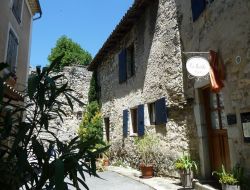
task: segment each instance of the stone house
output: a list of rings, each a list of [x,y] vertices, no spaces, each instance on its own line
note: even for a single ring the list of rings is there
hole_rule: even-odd
[[[156,151],[161,152],[159,157],[155,161],[162,164],[158,170],[158,174],[171,175],[176,175],[173,166],[173,161],[183,153],[183,151],[191,153],[194,158],[198,159],[198,151],[196,129],[194,123],[193,108],[185,96],[183,82],[183,72],[180,35],[178,25],[176,5],[174,0],[136,0],[104,44],[93,60],[88,69],[96,72],[99,86],[99,99],[102,106],[102,110],[104,121],[105,138],[111,143],[111,153],[115,154],[116,158],[128,163],[132,166],[138,166],[139,162],[138,157],[135,152],[134,141],[136,137],[140,137],[146,134],[155,135],[159,140],[160,145]]]
[[[10,67],[1,74],[5,74],[11,72],[12,76],[7,81],[5,94],[6,96],[15,100],[21,100],[21,102],[23,98],[20,93],[25,89],[28,77],[30,53],[31,37],[32,26],[33,20],[40,18],[42,13],[40,7],[39,0],[2,0],[0,4],[0,62],[4,62],[8,63]]]
[[[192,79],[188,79],[186,69],[183,69],[184,81],[186,81],[185,86],[186,95],[193,100],[193,106],[199,142],[199,152],[201,173],[204,178],[209,178],[212,171],[220,168],[222,164],[228,169],[232,169],[236,164],[240,164],[245,169],[246,175],[250,173],[250,127],[249,123],[250,113],[250,94],[249,96],[250,81],[250,1],[246,0],[211,1],[190,1],[176,0],[176,4],[178,12],[178,20],[179,24],[183,57],[185,61],[191,57],[198,55],[209,59],[208,51],[212,50],[218,52],[219,57],[224,63],[226,77],[224,81],[224,88],[218,93],[213,93],[209,90],[210,82],[209,78]]]
[[[88,68],[97,73],[99,88],[99,97],[102,107],[106,137],[111,143],[111,150],[120,152],[124,160],[131,163],[138,158],[134,155],[133,145],[135,136],[142,136],[146,133],[157,135],[161,143],[161,151],[167,152],[162,163],[166,165],[165,174],[174,175],[170,163],[183,151],[189,151],[193,157],[199,160],[200,177],[207,179],[211,178],[212,171],[220,168],[222,164],[229,170],[238,163],[245,168],[246,176],[250,171],[250,153],[249,134],[250,102],[249,92],[250,30],[250,2],[246,0],[233,1],[191,0],[187,1],[179,0],[156,0],[152,1],[142,0],[136,0],[104,44]],[[225,71],[224,88],[215,94],[210,91],[211,82],[209,76],[190,78],[186,68],[186,61],[193,56],[200,56],[209,60],[211,50],[216,53],[216,57],[224,64],[223,73]]]

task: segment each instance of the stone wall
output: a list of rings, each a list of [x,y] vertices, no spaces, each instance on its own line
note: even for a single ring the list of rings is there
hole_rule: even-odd
[[[110,117],[111,133],[111,154],[113,158],[125,161],[132,166],[137,167],[139,163],[138,155],[134,146],[134,137],[131,132],[131,117],[129,120],[129,137],[124,139],[122,133],[123,115],[123,110],[133,108],[144,103],[145,119],[145,126],[147,133],[156,135],[160,140],[159,150],[163,153],[157,158],[162,161],[157,173],[163,175],[175,175],[173,167],[173,161],[185,151],[190,151],[196,159],[197,146],[196,133],[194,124],[192,108],[187,102],[184,95],[180,38],[178,30],[175,1],[160,0],[152,2],[141,15],[134,26],[121,42],[117,42],[117,48],[114,52],[110,52],[108,56],[97,69],[99,86],[101,86],[100,98],[102,105],[102,109],[103,117]],[[118,67],[118,56],[121,49],[126,47],[132,43],[133,41],[135,45],[135,75],[127,80],[125,83],[119,84]],[[149,121],[148,104],[164,97],[166,98],[166,105],[168,112],[168,123],[161,126],[152,126]]]
[[[225,127],[228,133],[231,165],[235,165],[237,163],[241,163],[250,173],[250,143],[245,143],[243,139],[243,134],[240,113],[250,111],[250,96],[249,92],[250,82],[250,19],[250,1],[246,0],[229,0],[215,1],[211,3],[197,20],[193,23],[191,8],[191,1],[176,0],[178,8],[178,18],[181,34],[182,47],[185,52],[207,52],[211,50],[219,51],[226,67],[226,75],[225,86],[221,93],[223,96],[225,114],[236,114],[237,118],[237,124],[228,126],[226,121]],[[197,114],[196,121],[198,127],[198,131],[202,131],[204,124],[204,118],[202,115],[202,106],[199,97],[199,92],[201,88],[209,84],[209,80],[195,81],[191,81],[186,78],[185,80],[189,82],[189,87],[188,91],[195,92],[194,96],[195,100],[195,111]],[[200,155],[205,164],[208,163],[205,151],[202,147],[202,141],[207,138],[201,133],[199,134],[200,144]],[[194,55],[185,55],[189,57]],[[202,56],[206,56],[204,53]]]
[[[63,106],[61,109],[65,112],[67,116],[66,117],[62,115],[64,121],[63,124],[59,118],[51,121],[50,126],[51,127],[56,127],[59,129],[58,130],[54,132],[56,133],[58,138],[63,141],[68,141],[77,135],[77,131],[80,123],[81,122],[84,109],[85,105],[79,105],[79,103],[72,101],[74,109],[72,113],[70,106]],[[74,96],[74,97],[78,99],[86,105],[88,102],[88,94],[90,82],[92,76],[92,72],[90,72],[84,67],[73,66],[71,67],[64,67],[63,71],[55,74],[63,74],[65,77],[65,82],[67,79],[69,88],[73,89],[74,91],[70,93]],[[64,97],[60,97],[59,100],[67,102]]]

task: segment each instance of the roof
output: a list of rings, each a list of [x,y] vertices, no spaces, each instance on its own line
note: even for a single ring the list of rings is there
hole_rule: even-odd
[[[39,13],[41,16],[42,12],[39,0],[28,0],[28,2],[30,6],[33,16],[37,13]]]
[[[155,1],[153,0],[135,0],[134,4],[130,7],[126,14],[123,17],[120,22],[113,31],[108,38],[94,58],[88,67],[88,70],[93,71],[103,59],[107,56],[108,52],[112,51],[117,46],[117,42],[122,39],[127,32],[131,30],[135,23],[148,5],[149,3]]]

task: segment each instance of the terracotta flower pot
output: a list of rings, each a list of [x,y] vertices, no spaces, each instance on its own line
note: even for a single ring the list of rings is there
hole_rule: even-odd
[[[149,178],[153,177],[154,169],[153,171],[153,166],[151,165],[147,165],[141,164],[143,165],[140,165],[141,172],[142,174],[142,178]]]
[[[191,170],[186,170],[188,171],[184,170],[180,170],[177,172],[179,172],[181,183],[183,187],[192,187],[193,173]]]
[[[240,190],[240,186],[236,185],[234,185],[222,184],[222,190]]]
[[[109,166],[109,160],[108,159],[104,159],[102,165],[105,166]]]

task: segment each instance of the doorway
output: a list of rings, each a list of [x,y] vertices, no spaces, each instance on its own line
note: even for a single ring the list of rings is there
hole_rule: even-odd
[[[224,107],[223,100],[221,94],[212,93],[209,87],[202,89],[202,96],[204,105],[205,117],[207,129],[208,138],[209,152],[210,161],[211,169],[211,173],[216,170],[220,170],[223,164],[226,170],[230,170],[230,158],[228,140],[227,130],[225,127],[225,122]]]

